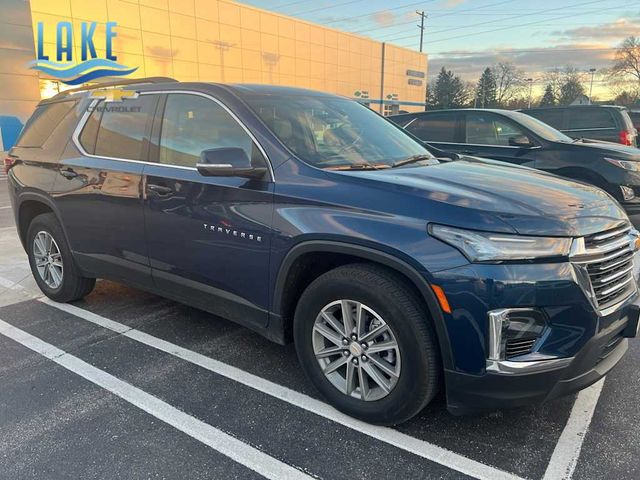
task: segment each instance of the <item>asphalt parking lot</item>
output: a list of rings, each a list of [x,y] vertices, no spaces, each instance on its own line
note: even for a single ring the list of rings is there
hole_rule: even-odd
[[[42,298],[31,277],[25,255],[18,240],[6,191],[7,179],[0,176],[0,479],[96,479],[329,478],[559,479],[640,478],[639,341],[631,341],[629,353],[605,380],[576,395],[535,408],[490,412],[481,416],[455,417],[447,413],[441,396],[410,422],[393,429],[371,426],[344,416],[322,402],[299,368],[293,346],[280,347],[237,325],[194,309],[136,289],[101,280],[92,294],[74,305],[55,304]]]

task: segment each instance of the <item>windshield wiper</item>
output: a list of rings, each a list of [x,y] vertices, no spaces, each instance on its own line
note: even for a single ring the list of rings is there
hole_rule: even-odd
[[[325,169],[330,170],[377,170],[381,167],[376,166],[372,164],[364,163],[358,164],[351,164],[337,165],[325,167]]]
[[[430,155],[423,154],[419,154],[415,155],[409,157],[402,160],[397,161],[392,164],[391,168],[394,168],[414,163],[424,160],[430,160],[435,158]]]

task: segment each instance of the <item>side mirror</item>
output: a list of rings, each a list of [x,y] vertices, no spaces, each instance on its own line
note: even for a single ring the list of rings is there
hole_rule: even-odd
[[[199,163],[195,164],[200,175],[207,176],[233,177],[262,178],[265,174],[267,169],[263,167],[254,167],[251,162],[244,149],[235,147],[226,147],[205,150],[201,152]]]
[[[509,137],[508,141],[510,146],[527,148],[533,146],[532,142],[530,140],[527,136],[523,135],[513,137]]]

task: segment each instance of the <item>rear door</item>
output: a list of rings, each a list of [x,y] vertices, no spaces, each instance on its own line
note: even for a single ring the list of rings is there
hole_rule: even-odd
[[[149,255],[155,285],[167,295],[243,324],[263,326],[267,323],[268,297],[268,273],[273,207],[273,184],[271,174],[260,180],[237,177],[203,177],[195,168],[203,150],[225,147],[243,148],[254,164],[268,167],[268,160],[248,131],[228,109],[214,98],[204,94],[185,92],[165,95],[163,113],[155,122],[151,163],[145,167],[145,219]]]
[[[151,286],[150,269],[145,245],[142,194],[142,170],[148,154],[149,136],[158,96],[145,95],[116,102],[94,101],[84,107],[86,110],[74,134],[67,151],[59,163],[53,192],[76,259],[80,266],[87,274],[120,280],[144,287]]]
[[[585,106],[580,106],[567,109],[567,124],[564,133],[573,138],[583,138],[607,141],[616,143],[620,141],[619,134],[620,128],[617,126],[614,114],[611,109]]]
[[[493,159],[530,167],[534,167],[536,149],[535,140],[517,123],[505,117],[489,111],[465,111],[462,125],[464,148],[464,153],[471,155]],[[532,146],[526,147],[513,145],[514,139],[527,137]]]
[[[433,145],[441,150],[457,152],[465,149],[460,143],[459,132],[459,124],[460,112],[444,111],[442,112],[435,112],[422,115],[416,117],[404,127],[406,131],[410,132],[421,140]]]

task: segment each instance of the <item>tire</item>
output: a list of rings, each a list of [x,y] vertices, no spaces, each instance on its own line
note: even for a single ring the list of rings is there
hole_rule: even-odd
[[[299,360],[307,376],[328,402],[346,414],[370,423],[381,425],[395,425],[410,419],[422,410],[437,393],[441,372],[440,355],[437,340],[430,317],[404,277],[386,268],[370,264],[351,264],[334,269],[322,275],[312,282],[300,297],[294,316],[294,340]],[[342,312],[353,312],[347,318],[355,318],[360,303],[362,331],[357,340],[343,338],[347,329],[342,321]],[[383,375],[385,381],[378,383],[368,373],[373,368]],[[365,347],[372,351],[393,344],[394,340],[398,348],[367,354]],[[343,361],[341,355],[348,361],[328,376],[324,373]],[[333,353],[327,358],[318,359],[315,353],[323,354],[341,349],[340,353]],[[372,340],[366,336],[374,330],[384,332]],[[354,378],[348,385],[347,377],[350,367]],[[332,322],[320,314],[324,311],[329,317],[340,321]],[[325,336],[327,327],[330,331],[332,340]],[[384,359],[385,370],[377,368]],[[392,372],[398,376],[387,375],[385,371]],[[335,337],[339,327],[343,331]],[[366,373],[363,381],[362,370]],[[354,347],[357,342],[361,348]],[[348,301],[343,305],[340,300]]]
[[[61,227],[54,213],[45,213],[35,217],[30,224],[27,232],[26,243],[28,257],[33,276],[41,291],[48,297],[55,301],[63,303],[81,299],[90,293],[95,285],[95,279],[81,276],[76,266],[71,252]],[[39,268],[37,258],[43,259],[43,245],[46,251],[49,246],[52,255],[47,255],[47,261],[54,260],[47,266]],[[48,243],[49,236],[54,242]]]

